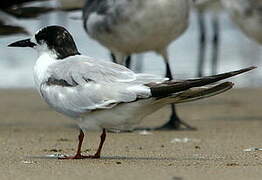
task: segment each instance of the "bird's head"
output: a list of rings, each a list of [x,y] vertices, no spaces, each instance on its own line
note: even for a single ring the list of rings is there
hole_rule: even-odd
[[[69,56],[80,54],[77,49],[76,45],[71,35],[64,27],[58,26],[48,26],[46,27],[41,29],[35,33],[32,38],[23,40],[17,41],[8,45],[10,47],[30,47],[36,49],[40,54],[44,52],[50,53],[50,54],[54,55],[56,59],[61,59],[65,58]]]

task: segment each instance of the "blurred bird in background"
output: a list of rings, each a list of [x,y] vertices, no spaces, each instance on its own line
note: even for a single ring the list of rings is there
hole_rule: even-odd
[[[20,25],[18,19],[34,19],[40,16],[49,12],[56,11],[68,11],[81,10],[83,6],[85,1],[83,0],[11,0],[7,1],[3,1],[0,5],[0,35],[4,35],[25,34],[29,34],[28,30],[24,27]]]
[[[5,1],[1,2],[0,7],[0,35],[4,35],[23,34],[28,34],[28,31],[22,26],[18,25],[18,21],[15,19],[20,18],[33,18],[37,17],[42,14],[49,12],[53,10],[53,8],[49,7],[43,7],[30,6],[30,3],[44,1],[49,1],[47,0],[7,0],[9,1]]]
[[[166,68],[166,77],[173,79],[172,72],[169,63],[169,58],[167,50],[169,44],[180,36],[181,36],[188,26],[190,7],[190,1],[184,0],[135,0],[131,1],[125,0],[112,1],[108,0],[87,0],[83,10],[84,27],[89,36],[96,40],[101,44],[109,49],[112,53],[114,62],[125,65],[129,68],[130,62],[129,56],[136,53],[140,53],[148,51],[153,51],[162,56],[164,60]],[[181,121],[176,112],[175,106],[172,104],[172,114],[169,121],[161,127],[156,129],[179,129],[183,125],[189,129],[195,129],[183,121]]]
[[[262,44],[262,1],[260,0],[221,0],[223,6],[227,11],[230,15],[232,20],[235,24],[237,24],[241,31],[245,34],[250,38],[256,41],[257,43]]]

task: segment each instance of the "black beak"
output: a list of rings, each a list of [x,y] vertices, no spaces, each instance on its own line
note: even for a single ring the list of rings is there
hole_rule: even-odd
[[[33,47],[37,45],[29,40],[31,39],[27,39],[23,40],[17,41],[8,45],[8,47]]]

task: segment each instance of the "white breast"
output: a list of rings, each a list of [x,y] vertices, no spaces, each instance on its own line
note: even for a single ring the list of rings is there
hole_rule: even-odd
[[[56,61],[53,56],[46,52],[42,53],[41,54],[37,60],[35,65],[34,68],[34,76],[35,84],[38,90],[40,87],[41,83],[47,81],[50,76],[50,74],[48,72],[48,67],[52,64],[56,63],[57,59]]]
[[[123,103],[118,105],[111,109],[107,109],[94,111],[87,114],[82,114],[82,115],[79,122],[79,126],[82,128],[89,130],[95,130],[105,128],[109,129],[122,130],[132,130],[135,126],[141,122],[144,117],[152,113],[163,106],[165,105],[160,103],[154,104],[154,99],[150,98],[149,99],[145,99],[129,103]]]

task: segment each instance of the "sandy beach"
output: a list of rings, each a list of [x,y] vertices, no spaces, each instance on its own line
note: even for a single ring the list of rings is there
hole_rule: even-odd
[[[59,160],[52,158],[47,158],[47,155],[58,153],[65,154],[73,154],[76,148],[78,132],[76,126],[72,120],[51,110],[41,99],[35,90],[25,89],[21,90],[0,90],[0,97],[1,101],[0,108],[1,113],[0,126],[0,180],[44,180],[61,179],[65,180],[74,179],[131,179],[137,179],[200,180],[236,179],[241,180],[262,179],[262,150],[246,152],[242,150],[253,147],[262,148],[262,102],[261,89],[234,89],[218,96],[203,100],[179,105],[178,112],[185,121],[199,129],[195,131],[182,130],[178,131],[155,131],[150,134],[142,135],[138,132],[117,134],[108,133],[101,159],[73,160]],[[166,121],[169,115],[169,109],[167,106],[144,120],[142,126],[157,126]],[[100,132],[86,132],[83,148],[84,153],[94,153],[98,145]]]

